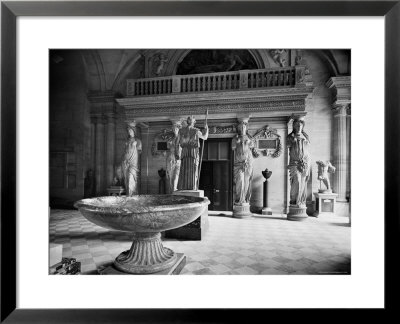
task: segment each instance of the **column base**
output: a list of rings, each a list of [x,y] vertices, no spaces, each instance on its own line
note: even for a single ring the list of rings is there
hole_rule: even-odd
[[[233,217],[236,218],[248,218],[252,217],[252,214],[250,210],[250,204],[248,203],[244,203],[239,205],[234,204],[233,207]]]
[[[262,215],[272,215],[272,209],[268,207],[264,207],[261,212],[262,212]]]
[[[308,217],[307,213],[306,212],[307,207],[289,206],[289,211],[287,215],[287,219],[289,220],[296,221],[303,221],[307,219]]]

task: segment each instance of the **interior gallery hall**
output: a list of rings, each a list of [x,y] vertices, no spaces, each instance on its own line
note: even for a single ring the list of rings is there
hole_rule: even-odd
[[[140,49],[58,49],[49,51],[50,84],[49,159],[49,274],[61,275],[350,275],[351,269],[351,51],[345,49]]]

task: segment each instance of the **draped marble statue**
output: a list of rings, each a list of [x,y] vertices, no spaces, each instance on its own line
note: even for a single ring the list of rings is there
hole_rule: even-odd
[[[304,131],[305,122],[303,117],[294,118],[292,132],[287,137],[287,146],[289,150],[289,165],[288,165],[290,181],[290,205],[292,206],[304,208],[306,207],[307,190],[307,184],[310,174],[311,160],[309,151],[310,145],[309,137]]]
[[[253,156],[252,154],[253,142],[247,134],[247,128],[248,124],[246,120],[240,122],[237,127],[238,133],[232,140],[232,148],[234,151],[234,172],[235,194],[235,204],[240,205],[250,202],[251,192],[251,182],[253,175]]]
[[[180,126],[178,123],[174,123],[172,129],[174,136],[168,140],[167,144],[168,148],[167,157],[167,179],[168,193],[172,193],[177,190],[181,163],[181,161],[179,158],[181,154],[181,148],[178,142],[178,137]]]
[[[187,118],[187,126],[180,129],[178,135],[177,144],[180,144],[181,150],[179,158],[181,161],[178,184],[178,190],[198,190],[197,186],[198,182],[198,170],[200,157],[199,156],[199,150],[200,144],[199,139],[207,140],[208,136],[208,127],[206,123],[204,132],[194,127],[196,120],[192,115]]]
[[[141,140],[135,137],[135,123],[130,123],[127,128],[128,134],[128,138],[126,142],[121,165],[122,173],[124,181],[126,194],[128,196],[132,196],[138,194],[138,185],[140,169],[140,156],[142,149],[142,144]]]

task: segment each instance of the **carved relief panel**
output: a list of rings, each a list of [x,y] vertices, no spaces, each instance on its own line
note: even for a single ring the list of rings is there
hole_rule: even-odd
[[[154,138],[151,151],[153,156],[166,156],[168,149],[168,141],[172,140],[174,138],[174,134],[172,130],[173,129],[167,128],[158,133]]]
[[[264,156],[269,156],[275,158],[279,157],[282,152],[282,147],[281,138],[276,129],[272,129],[267,125],[262,128],[256,131],[256,133],[251,137],[254,142],[254,147],[252,150],[253,156],[256,158],[260,156],[261,153]]]

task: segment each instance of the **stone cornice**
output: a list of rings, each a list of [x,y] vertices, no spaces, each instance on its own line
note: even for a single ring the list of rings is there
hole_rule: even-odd
[[[108,102],[113,103],[115,99],[115,95],[116,95],[114,91],[90,91],[87,93],[87,97],[90,103],[101,103]]]
[[[336,87],[337,88],[342,88],[351,87],[351,76],[340,76],[336,77],[332,77],[327,80],[326,85],[328,88]]]
[[[152,120],[169,118],[173,116],[204,115],[206,109],[209,110],[210,118],[222,119],[226,117],[234,117],[238,114],[251,114],[255,113],[260,116],[274,112],[278,115],[289,115],[294,112],[300,112],[305,110],[305,99],[312,93],[313,87],[303,87],[301,88],[290,88],[237,91],[228,91],[212,93],[186,94],[178,94],[158,96],[140,97],[134,97],[119,99],[115,99],[119,104],[125,108],[125,113],[128,119],[135,118],[140,118],[144,119],[149,118]]]
[[[297,96],[305,97],[312,93],[314,87],[301,87],[297,88],[289,88],[246,90],[227,91],[203,93],[175,94],[152,96],[129,97],[125,98],[115,99],[120,105],[126,107],[151,106],[160,104],[165,105],[175,105],[176,103],[185,104],[195,104],[200,102],[204,104],[225,101],[240,101],[247,102],[248,100],[257,101],[263,101],[267,98],[272,101],[275,97],[277,101],[286,98]]]
[[[331,89],[332,89],[333,93],[333,99],[334,103],[340,105],[347,104],[351,102],[351,77],[349,76],[342,76],[338,77],[332,77],[326,82],[326,86]]]

